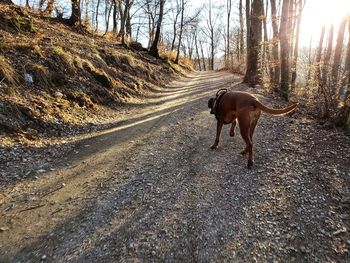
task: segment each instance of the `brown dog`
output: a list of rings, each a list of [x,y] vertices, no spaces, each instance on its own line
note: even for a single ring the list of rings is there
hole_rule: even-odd
[[[257,98],[250,94],[243,92],[233,91],[228,92],[224,89],[217,92],[216,98],[210,98],[208,102],[208,107],[211,108],[211,114],[215,114],[217,121],[217,125],[216,138],[214,143],[210,148],[215,150],[218,146],[221,131],[223,124],[232,124],[230,131],[230,136],[234,137],[234,132],[236,124],[236,118],[238,121],[241,135],[246,143],[246,148],[240,154],[248,154],[248,170],[253,166],[253,158],[252,141],[254,130],[260,117],[261,111],[275,115],[281,115],[286,114],[292,111],[297,107],[298,103],[295,103],[288,107],[280,109],[275,109],[269,108],[260,103]]]

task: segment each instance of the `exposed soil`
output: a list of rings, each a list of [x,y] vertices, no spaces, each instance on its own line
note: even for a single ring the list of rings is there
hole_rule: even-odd
[[[350,236],[350,192],[349,188],[350,166],[350,140],[340,131],[324,128],[302,113],[301,109],[287,116],[274,116],[263,114],[254,136],[255,162],[252,171],[246,168],[246,158],[238,153],[245,146],[237,130],[235,138],[229,137],[229,127],[225,127],[218,150],[208,150],[215,137],[215,117],[209,114],[206,101],[220,88],[249,91],[268,106],[279,107],[287,105],[262,89],[250,89],[240,83],[239,77],[223,72],[208,72],[195,75],[175,82],[146,100],[143,107],[130,109],[109,128],[87,135],[64,138],[66,143],[44,148],[3,148],[1,171],[9,178],[13,172],[17,177],[7,180],[2,177],[0,207],[0,262],[238,262],[349,262]]]

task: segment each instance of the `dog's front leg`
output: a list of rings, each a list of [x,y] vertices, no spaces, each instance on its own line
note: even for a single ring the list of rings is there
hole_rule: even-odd
[[[217,124],[216,134],[216,138],[214,144],[209,148],[212,149],[216,149],[218,147],[219,139],[220,141],[220,136],[223,124],[223,122],[222,121],[218,121]]]
[[[232,125],[230,131],[230,136],[233,137],[234,137],[235,133],[236,122],[236,118],[232,123]]]

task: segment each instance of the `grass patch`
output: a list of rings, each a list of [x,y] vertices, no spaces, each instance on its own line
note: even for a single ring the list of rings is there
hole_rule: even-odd
[[[48,87],[52,86],[51,75],[49,69],[42,65],[34,63],[32,63],[27,66],[27,70],[33,77],[34,83],[35,83],[42,87]]]
[[[15,86],[19,84],[20,82],[20,77],[12,66],[8,63],[7,59],[3,56],[0,56],[0,83],[3,82],[12,86]]]

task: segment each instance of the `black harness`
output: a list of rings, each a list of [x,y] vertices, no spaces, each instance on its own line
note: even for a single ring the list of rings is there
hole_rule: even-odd
[[[215,115],[215,117],[218,121],[219,119],[219,114],[217,109],[218,109],[219,104],[220,100],[222,97],[227,91],[227,89],[221,89],[217,91],[215,101],[214,99],[213,112]]]

